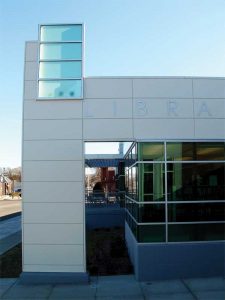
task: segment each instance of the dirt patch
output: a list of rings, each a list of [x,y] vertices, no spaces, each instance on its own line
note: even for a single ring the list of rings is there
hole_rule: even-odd
[[[130,261],[127,250],[124,235],[124,228],[111,228],[107,229],[103,229],[87,230],[87,268],[90,275],[112,275],[133,274],[133,268]],[[20,244],[0,256],[0,278],[12,278],[19,277],[22,271],[22,245]]]
[[[133,273],[133,268],[130,261],[127,250],[124,235],[124,228],[111,228],[107,229],[103,229],[87,230],[87,268],[90,275],[116,275],[129,274]]]
[[[2,255],[0,257],[0,278],[12,278],[19,277],[19,276],[22,271],[22,244],[19,244]]]

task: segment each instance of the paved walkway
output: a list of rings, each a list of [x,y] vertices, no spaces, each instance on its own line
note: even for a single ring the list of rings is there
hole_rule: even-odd
[[[5,219],[1,221],[0,222],[0,255],[2,254],[19,243],[21,242],[21,216],[15,216],[17,217],[13,217]]]
[[[200,279],[170,280],[168,281],[154,281],[142,283],[137,282],[132,275],[125,275],[123,276],[113,276],[91,277],[91,281],[89,285],[75,285],[71,284],[67,285],[20,285],[17,279],[0,279],[0,299],[18,299],[16,300],[35,299],[43,300],[46,299],[72,299],[76,300],[87,299],[97,299],[102,300],[111,299],[120,300],[124,299],[135,300],[195,300],[225,300],[225,278],[220,277]]]
[[[21,199],[0,199],[0,217],[8,215],[13,213],[20,212],[21,212],[22,208],[22,203]]]

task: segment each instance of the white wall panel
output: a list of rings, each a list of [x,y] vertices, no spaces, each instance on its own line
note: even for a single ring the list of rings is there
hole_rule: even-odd
[[[194,99],[194,105],[195,117],[198,118],[225,118],[225,99]]]
[[[84,81],[84,98],[131,98],[132,96],[132,79],[126,79],[120,78],[122,79],[114,78],[85,78]]]
[[[108,139],[131,139],[133,138],[132,129],[132,119],[95,119],[94,120],[90,119],[84,119],[83,131],[84,139],[91,139],[95,140]]]
[[[83,186],[82,182],[27,182],[23,182],[23,202],[62,202],[60,203],[67,202],[83,202]]]
[[[203,139],[225,139],[225,119],[197,119],[195,122],[195,134],[196,138]]]
[[[193,79],[193,94],[194,98],[225,98],[225,79],[207,78],[203,79]]]
[[[82,120],[24,120],[24,140],[28,140],[49,139],[81,139],[82,137]]]
[[[84,100],[83,117],[86,118],[132,118],[132,98],[128,99],[88,99]]]
[[[24,238],[26,244],[83,244],[83,224],[26,224],[24,227]]]
[[[82,160],[82,154],[83,156],[82,149],[83,144],[82,140],[50,140],[46,141],[25,141],[24,144],[23,160]]]
[[[133,104],[134,118],[193,118],[193,100],[191,99],[162,99],[164,98],[158,99],[145,99],[135,98]]]
[[[75,223],[83,223],[83,203],[29,203],[25,202],[24,205],[24,212],[23,210],[24,218],[24,223],[55,223],[59,224],[66,223],[64,224]]]
[[[86,272],[83,265],[57,265],[59,264],[49,265],[46,264],[42,265],[38,264],[40,265],[28,264],[30,265],[25,264],[23,267],[23,271],[28,272]]]
[[[26,45],[25,60],[28,61],[37,61],[38,59],[38,42],[27,42]]]
[[[36,62],[25,62],[25,80],[37,80],[37,75],[38,75],[37,71],[38,67],[38,63]]]
[[[85,262],[84,251],[85,243],[83,235],[84,231],[84,198],[83,183],[84,177],[82,155],[82,140],[109,140],[160,139],[225,139],[225,120],[215,118],[224,118],[225,104],[225,80],[180,78],[85,78],[84,83],[85,101],[79,101],[64,100],[60,101],[36,101],[37,48],[35,43],[28,43],[26,48],[25,85],[24,96],[26,100],[24,104],[24,131],[23,176],[24,180],[23,189],[24,208],[23,212],[24,240],[24,263],[23,270],[29,272],[85,272],[84,268]],[[210,114],[201,107],[203,100],[209,108]],[[194,101],[192,86],[194,81]],[[193,119],[194,112],[197,119]]]
[[[78,118],[82,118],[82,101],[73,101],[69,100],[65,101],[53,100],[49,101],[45,100],[40,100],[36,101],[25,101],[24,104],[24,119],[65,119]]]
[[[173,97],[178,98],[192,98],[192,79],[165,78],[141,78],[139,79],[134,79],[133,82],[133,95],[135,98],[140,97],[146,98],[155,97],[162,97],[169,98]]]
[[[134,119],[134,135],[135,139],[189,139],[194,138],[194,119]]]
[[[23,161],[23,180],[26,181],[60,181],[58,182],[65,181],[82,181],[83,179],[82,161]]]
[[[24,264],[43,264],[52,265],[50,264],[57,265],[81,265],[83,262],[83,246],[79,245],[26,245],[25,243],[24,248]]]
[[[24,92],[24,99],[33,100],[37,98],[37,81],[33,80],[34,81],[29,80],[31,81],[25,81]]]

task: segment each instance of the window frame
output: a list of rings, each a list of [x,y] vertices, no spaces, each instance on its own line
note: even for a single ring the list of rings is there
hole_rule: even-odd
[[[128,170],[136,165],[140,164],[151,163],[151,164],[164,163],[165,165],[165,173],[166,175],[164,185],[165,183],[165,202],[163,202],[165,205],[165,223],[147,222],[145,223],[139,222],[132,216],[131,212],[126,209],[126,213],[132,218],[135,223],[137,227],[137,233],[138,231],[138,226],[152,225],[160,225],[165,224],[165,236],[166,238],[164,242],[151,242],[145,243],[138,241],[138,233],[136,237],[137,243],[142,244],[150,244],[148,243],[154,244],[181,243],[180,241],[169,241],[169,234],[168,230],[170,225],[180,225],[184,224],[188,225],[195,224],[221,224],[221,223],[225,225],[225,221],[200,221],[178,222],[169,222],[168,217],[168,208],[169,204],[182,204],[194,203],[192,204],[199,203],[225,203],[225,199],[223,200],[201,200],[189,201],[185,200],[179,201],[174,201],[168,200],[167,175],[167,165],[170,163],[186,164],[191,163],[195,164],[204,163],[210,164],[211,163],[221,163],[225,164],[225,160],[187,160],[185,161],[181,160],[175,161],[167,160],[167,143],[174,143],[178,142],[183,143],[196,143],[200,142],[205,143],[225,143],[225,139],[205,140],[200,139],[192,140],[194,139],[186,140],[176,140],[153,140],[152,141],[146,140],[137,140],[136,143],[143,143],[147,142],[149,143],[160,142],[164,142],[164,160],[158,161],[145,161],[137,160],[131,165],[127,167]],[[139,199],[142,201],[138,201],[126,195],[125,196],[125,209],[126,207],[127,198],[131,202],[138,204],[150,204],[159,203],[161,202],[150,201],[144,201],[143,199]],[[197,241],[183,241],[182,243],[196,243],[215,242],[225,241],[223,240],[209,240],[207,241],[201,240]],[[125,156],[128,156],[130,150],[129,148]]]
[[[85,32],[84,23],[63,23],[65,24],[54,23],[48,24],[44,23],[46,24],[39,24],[38,27],[38,56],[37,79],[37,88],[36,90],[37,100],[43,101],[42,100],[48,101],[61,100],[82,100],[84,97],[84,46]],[[81,80],[81,97],[40,97],[39,94],[39,81],[52,81],[77,80]],[[66,61],[80,61],[81,63],[81,77],[79,78],[53,78],[43,79],[39,78],[40,64],[40,62],[63,62]],[[40,45],[43,44],[65,44],[68,43],[81,43],[81,59],[51,59],[53,60],[47,59],[41,59],[40,56]],[[44,41],[41,41],[41,27],[44,26],[73,26],[71,25],[76,25],[81,26],[82,32],[82,39],[81,41],[75,40],[77,41],[52,41],[48,42]]]

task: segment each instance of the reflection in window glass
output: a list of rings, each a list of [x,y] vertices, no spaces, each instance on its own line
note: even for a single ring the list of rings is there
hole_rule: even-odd
[[[46,25],[41,26],[41,33],[40,40],[46,42],[53,42],[72,41],[81,41],[82,39],[82,25]]]
[[[82,59],[82,43],[61,43],[57,44],[41,44],[40,47],[40,59],[43,60],[56,60],[73,59],[77,60]]]
[[[137,147],[135,143],[134,146],[131,151],[132,153],[132,158],[133,164],[136,160],[137,162],[137,153],[136,149]]]
[[[225,221],[225,203],[210,203],[206,202],[208,203],[186,203],[172,204],[168,204],[168,221],[171,222],[190,222],[211,221]]]
[[[138,228],[138,241],[141,242],[165,242],[165,225],[139,225]]]
[[[194,160],[194,156],[193,151],[194,153],[193,147],[194,149],[194,143],[189,143],[185,142],[183,143],[177,142],[173,142],[175,143],[167,143],[166,147],[167,151],[167,160],[178,160],[176,161],[185,160]]]
[[[185,164],[179,163],[168,164],[167,183],[168,201],[175,201],[177,200],[182,201],[188,200],[192,201],[197,200],[225,200],[225,172],[224,163],[187,163]]]
[[[136,149],[137,147],[135,143],[132,144],[132,146],[129,142],[128,144],[132,147],[129,148],[128,146],[129,151],[127,155],[125,157],[125,162],[126,166],[130,166],[134,164],[136,162],[137,158]]]
[[[197,160],[225,160],[225,143],[207,142],[208,143],[199,142],[197,144],[196,142],[197,148]]]
[[[135,166],[127,170],[128,174],[127,175],[128,179],[128,193],[129,197],[133,198],[131,199],[136,199],[137,197],[137,167]]]
[[[39,97],[48,98],[69,98],[67,99],[74,98],[81,98],[82,96],[82,84],[81,80],[65,80],[59,81],[61,80],[49,81],[51,80],[47,81],[39,81]]]
[[[160,222],[165,222],[165,205],[163,204],[136,204],[137,208],[139,207],[139,216],[138,221],[143,223]]]
[[[133,199],[137,199],[137,166],[133,166],[131,170],[132,170],[132,175],[131,179],[132,183],[132,189]]]
[[[167,149],[167,162],[164,162],[164,148],[162,143],[137,143],[138,155],[138,161],[145,160],[145,163],[141,162],[137,163],[135,172],[129,171],[129,181],[131,194],[131,198],[135,199],[139,203],[129,200],[126,207],[131,215],[139,224],[138,225],[131,220],[128,226],[132,226],[132,230],[137,238],[138,242],[165,242],[165,229],[168,225],[168,242],[187,241],[223,240],[225,237],[225,223],[220,223],[225,221],[225,183],[224,142],[170,142],[166,143]],[[135,156],[135,151],[133,150],[126,156],[128,161],[132,161]],[[167,209],[168,223],[166,222],[165,213],[165,208]],[[165,190],[167,187],[167,198],[168,202],[165,201]],[[147,163],[146,159],[152,161]],[[137,192],[134,197],[134,190]],[[165,175],[165,165],[167,171]],[[152,203],[146,203],[147,200]],[[217,224],[214,222],[221,222]]]
[[[139,160],[143,160],[145,161],[150,160],[148,161],[153,161],[157,160],[162,161],[164,160],[164,144],[162,143],[158,143],[152,142],[154,143],[140,143],[138,144],[139,146],[138,152],[139,156]]]
[[[82,69],[81,62],[79,61],[72,61],[68,62],[40,62],[39,77],[41,79],[61,79],[80,78],[82,75]]]
[[[155,164],[148,163],[150,164],[147,163],[143,164],[138,164],[138,166],[140,174],[139,178],[140,182],[139,201],[164,201],[164,165],[163,163],[153,163]]]
[[[128,198],[126,198],[126,208],[135,219],[138,220],[138,205],[134,202],[132,201]]]
[[[137,225],[134,221],[127,212],[126,215],[126,221],[128,224],[135,237],[137,238]]]
[[[223,223],[208,223],[204,224],[180,224],[176,225],[170,224],[168,226],[168,240],[169,242],[190,241],[204,241],[217,240],[221,240],[225,239],[225,224]]]
[[[220,142],[221,143],[215,142],[182,142],[184,143],[179,142],[175,142],[173,143],[167,143],[167,160],[183,161],[194,160],[192,161],[201,160],[225,160],[225,144]]]

